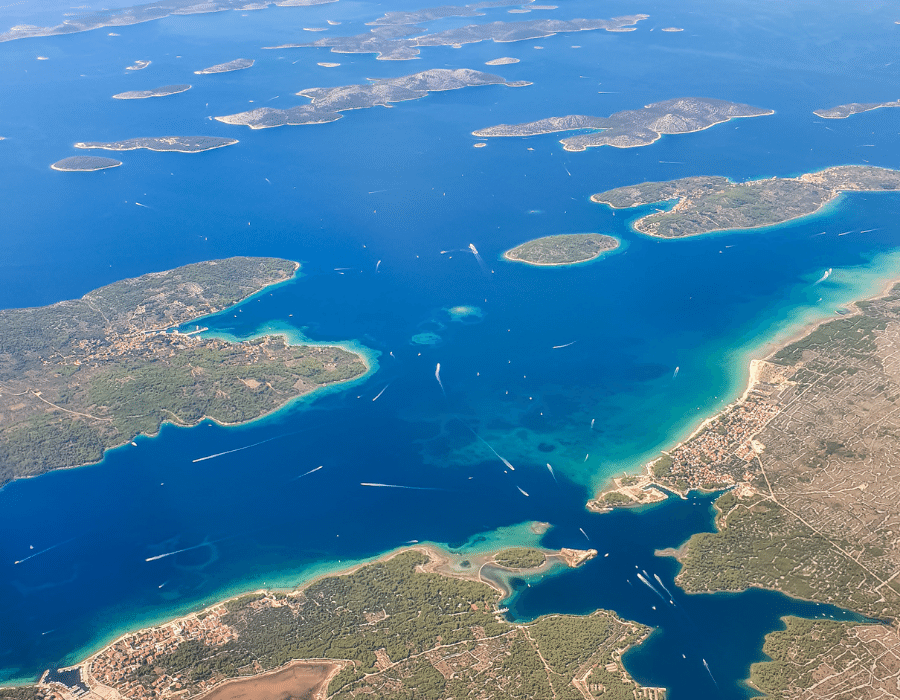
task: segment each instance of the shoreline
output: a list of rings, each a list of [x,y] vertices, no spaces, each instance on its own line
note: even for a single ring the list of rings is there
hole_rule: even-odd
[[[302,592],[323,579],[350,575],[367,566],[388,561],[406,552],[417,551],[427,556],[430,561],[416,570],[422,573],[429,573],[484,584],[501,595],[501,602],[513,592],[504,587],[503,582],[482,576],[481,571],[485,566],[501,566],[491,564],[496,550],[472,555],[454,554],[437,543],[427,542],[403,545],[369,558],[363,559],[337,569],[323,571],[297,583],[286,586],[269,586],[244,589],[208,603],[202,603],[189,612],[167,616],[155,622],[121,632],[79,660],[57,669],[62,671],[79,669],[83,680],[91,677],[88,671],[90,664],[110,647],[129,637],[141,634],[185,620],[197,617],[247,595]],[[547,558],[541,566],[524,570],[505,570],[512,574],[528,576],[549,572],[558,567],[576,568],[597,555],[595,550],[542,550]],[[296,662],[308,662],[314,659],[293,659],[280,667],[258,674],[227,679],[209,691],[231,682],[254,678],[279,671]],[[40,684],[45,674],[45,669],[35,680],[22,682],[12,681],[0,682],[0,689],[30,686]],[[478,568],[464,569],[454,568],[454,562],[458,560],[483,560]],[[341,660],[327,659],[331,663],[337,663]],[[580,553],[581,557],[568,554],[572,552]]]
[[[74,147],[83,150],[101,150],[114,152],[118,152],[140,150],[147,150],[155,152],[172,152],[193,154],[200,153],[238,144],[239,140],[233,139],[231,143],[224,143],[197,150],[169,149],[154,148],[149,146],[133,146],[125,148],[114,148],[107,146],[96,146],[86,145],[87,142],[79,142],[74,144]]]
[[[175,428],[193,429],[208,421],[224,428],[236,428],[252,425],[290,407],[301,400],[318,396],[329,389],[340,390],[356,382],[366,380],[378,369],[377,354],[364,346],[354,347],[354,341],[332,342],[322,342],[306,340],[304,335],[302,342],[292,342],[287,332],[265,332],[253,335],[243,340],[233,340],[225,334],[220,335],[210,331],[206,337],[222,340],[235,344],[247,342],[264,337],[281,337],[288,347],[300,347],[309,346],[339,348],[356,355],[365,367],[365,372],[357,377],[329,384],[318,385],[309,392],[291,397],[284,403],[250,420],[230,424],[205,415],[192,423],[183,423],[172,420],[163,420],[152,434],[141,433],[104,449],[101,458],[96,461],[50,469],[42,473],[17,477],[0,486],[0,492],[12,483],[43,477],[56,472],[62,472],[103,464],[109,452],[127,447],[139,438],[154,439],[158,437],[166,424]],[[175,327],[181,327],[237,307],[263,292],[296,279],[301,266],[297,261],[291,261],[295,267],[292,275],[262,288],[218,311],[206,314],[184,322]]]
[[[750,352],[762,356],[750,357],[748,364],[745,387],[741,395],[705,418],[685,438],[667,444],[657,457],[640,465],[639,469],[629,470],[627,475],[638,479],[638,485],[648,490],[654,489],[674,493],[684,498],[685,494],[675,490],[670,486],[661,484],[653,475],[652,467],[659,459],[689,442],[717,419],[745,401],[759,381],[761,363],[768,363],[769,359],[785,348],[809,335],[821,326],[836,320],[851,318],[861,314],[860,304],[886,297],[896,285],[900,284],[900,277],[896,275],[885,280],[875,293],[854,300],[846,305],[850,312],[837,317],[827,317],[806,322],[781,341],[777,333],[773,339],[756,347],[760,350],[765,349],[765,353]],[[621,488],[616,484],[622,477],[607,479],[605,483],[586,504],[587,509],[594,512],[608,512],[623,507],[627,508],[650,504],[658,501],[636,502],[604,505],[600,503],[607,493],[618,492]]]

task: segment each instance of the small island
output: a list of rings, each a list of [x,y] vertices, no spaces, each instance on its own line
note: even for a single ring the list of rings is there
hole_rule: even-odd
[[[278,109],[265,107],[227,116],[216,117],[217,121],[229,124],[249,126],[252,130],[290,125],[320,124],[335,121],[343,116],[339,112],[378,106],[388,106],[392,103],[423,98],[430,92],[455,90],[473,86],[502,85],[509,87],[522,87],[531,84],[524,81],[509,82],[500,76],[468,69],[433,69],[397,78],[373,80],[367,84],[322,88],[311,88],[302,90],[296,94],[309,98],[312,103],[286,109]]]
[[[831,108],[815,110],[814,114],[822,118],[829,119],[844,119],[856,114],[883,108],[900,107],[900,100],[877,103],[853,103],[836,106]]]
[[[207,418],[226,424],[243,424],[279,409],[293,399],[328,385],[359,378],[370,369],[364,357],[341,346],[287,344],[282,336],[264,336],[238,343],[202,335],[201,316],[218,312],[269,286],[292,278],[299,265],[291,261],[271,258],[230,258],[199,263],[116,282],[77,299],[42,307],[0,310],[0,486],[12,480],[99,461],[107,449],[131,442],[137,434],[155,435],[164,421],[190,427]]]
[[[46,672],[36,686],[0,689],[1,700],[63,700],[89,692],[88,697],[114,697],[126,700],[225,700],[229,698],[406,698],[595,698],[591,690],[602,687],[610,698],[665,698],[664,689],[641,687],[624,668],[621,654],[645,640],[652,629],[601,609],[587,615],[548,615],[529,622],[510,623],[502,616],[502,592],[474,571],[448,566],[448,554],[433,547],[421,546],[392,553],[341,574],[326,575],[290,592],[263,590],[241,595],[170,622],[124,635],[74,667]],[[152,556],[145,565],[152,571]]]
[[[113,95],[113,99],[125,100],[142,99],[157,97],[163,97],[184,92],[192,88],[190,84],[179,84],[177,85],[169,85],[147,90],[133,91],[129,91]]]
[[[605,253],[615,250],[619,245],[619,241],[611,236],[593,233],[583,233],[581,234],[563,234],[547,236],[529,241],[506,251],[502,256],[508,260],[538,266],[556,266],[571,265],[595,260]]]
[[[532,122],[510,125],[503,124],[471,132],[478,137],[522,137],[559,132],[591,129],[596,131],[565,138],[560,141],[566,151],[579,152],[591,147],[610,146],[621,148],[641,147],[652,144],[664,135],[691,133],[737,118],[759,117],[774,114],[773,110],[757,108],[749,105],[708,98],[678,98],[648,105],[640,109],[617,112],[608,117],[598,117],[579,115],[547,118]]]
[[[146,68],[151,64],[151,60],[136,60],[131,66],[127,66],[125,70],[134,71],[142,70]]]
[[[675,27],[666,27],[661,29],[662,32],[666,32],[673,33],[680,32],[684,31],[683,28]]]
[[[155,151],[171,151],[187,153],[196,153],[215,149],[237,144],[239,140],[222,137],[194,136],[172,136],[170,137],[147,137],[135,138],[114,142],[79,142],[74,144],[75,148],[84,149],[97,149],[115,151],[123,151],[143,149]]]
[[[500,58],[494,59],[485,62],[485,65],[492,66],[506,65],[518,63],[520,62],[520,59],[511,57],[504,57]]]
[[[515,547],[502,550],[494,555],[493,562],[502,567],[510,569],[532,569],[540,567],[546,562],[547,558],[543,551],[538,549],[527,547]]]
[[[900,191],[900,171],[870,166],[851,166],[832,167],[819,172],[804,174],[797,178],[772,178],[735,183],[724,177],[689,177],[666,182],[648,182],[619,188],[592,195],[591,200],[615,208],[631,208],[653,203],[677,200],[675,206],[669,211],[658,210],[635,221],[632,225],[637,232],[661,238],[677,238],[733,229],[749,229],[779,224],[813,214],[843,192],[860,191]]]
[[[254,60],[240,58],[224,63],[215,65],[201,70],[194,71],[195,74],[200,75],[215,74],[219,73],[230,72],[247,69],[254,65]]]
[[[53,163],[50,167],[54,170],[68,172],[88,172],[101,170],[121,166],[122,162],[114,159],[101,157],[87,156],[72,156]]]

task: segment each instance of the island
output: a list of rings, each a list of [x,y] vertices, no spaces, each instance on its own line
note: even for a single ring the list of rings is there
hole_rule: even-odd
[[[841,606],[883,623],[866,625],[825,620],[786,620],[787,629],[769,634],[764,651],[774,660],[753,666],[753,684],[773,697],[808,698],[807,690],[815,681],[818,697],[854,696],[865,668],[865,686],[875,698],[878,688],[896,689],[899,668],[875,660],[900,656],[900,538],[900,496],[895,473],[900,453],[900,425],[897,418],[900,384],[897,356],[900,351],[900,285],[891,285],[882,296],[855,304],[852,311],[812,328],[761,360],[751,361],[748,388],[732,405],[702,423],[692,435],[645,466],[645,476],[667,490],[682,493],[692,489],[725,490],[716,500],[716,532],[695,534],[674,553],[683,566],[675,581],[688,592],[738,591],[753,587],[777,590],[796,597]]]
[[[668,32],[672,33],[676,32],[680,32],[684,31],[683,28],[673,27],[666,27],[661,29],[662,32]]]
[[[311,88],[302,90],[296,94],[309,98],[312,103],[286,109],[260,108],[232,115],[216,117],[218,121],[229,124],[250,126],[253,130],[288,125],[322,124],[340,119],[343,111],[389,105],[395,102],[419,99],[426,96],[429,92],[454,90],[468,87],[490,85],[503,85],[507,87],[521,87],[531,84],[523,81],[509,82],[499,76],[469,69],[433,69],[396,78],[371,80],[368,84],[323,88]]]
[[[208,418],[224,424],[246,423],[278,409],[293,399],[325,386],[361,377],[369,370],[364,357],[338,346],[289,346],[281,336],[265,336],[238,343],[201,335],[199,317],[224,310],[267,286],[291,279],[299,265],[291,261],[268,258],[233,258],[204,262],[117,282],[93,291],[80,299],[34,308],[0,310],[0,486],[14,479],[99,461],[107,449],[130,442],[139,434],[154,435],[164,421],[188,427]],[[178,327],[193,322],[186,330]]]
[[[143,99],[155,97],[163,97],[184,92],[192,88],[190,84],[179,84],[177,85],[169,85],[147,90],[129,91],[113,95],[113,99],[126,100],[139,99]]]
[[[251,59],[240,58],[224,63],[211,66],[200,70],[194,71],[195,74],[200,75],[215,74],[219,73],[230,72],[247,69],[253,66],[255,61]]]
[[[651,104],[637,110],[628,110],[615,113],[608,117],[598,117],[579,115],[547,118],[532,122],[512,125],[503,124],[471,132],[478,137],[521,137],[560,132],[591,129],[595,131],[565,138],[560,141],[566,151],[579,152],[591,147],[610,146],[621,148],[641,147],[652,144],[664,135],[691,133],[734,119],[772,115],[775,111],[709,98],[678,98]]]
[[[262,9],[273,4],[280,7],[297,6],[310,6],[330,3],[337,0],[266,0],[256,3],[245,0],[212,0],[201,2],[194,0],[167,0],[164,4],[156,3],[145,3],[121,8],[105,9],[93,9],[85,14],[68,17],[60,24],[53,26],[18,25],[0,34],[0,42],[25,38],[62,35],[87,31],[103,27],[118,27],[142,23],[167,17],[171,15],[183,15],[209,13],[231,10]],[[114,32],[110,32],[110,36],[119,36]]]
[[[505,252],[502,256],[508,260],[536,266],[557,266],[577,264],[597,259],[602,255],[619,247],[619,241],[611,236],[593,233],[553,235],[535,239],[519,245]]]
[[[678,200],[671,210],[657,210],[636,220],[632,225],[637,232],[660,238],[678,238],[734,229],[751,229],[779,224],[813,214],[844,192],[900,190],[900,171],[870,166],[848,165],[834,167],[793,178],[770,178],[736,183],[724,177],[690,177],[664,182],[649,182],[623,187],[592,195],[591,200],[615,208],[631,208],[653,203]]]
[[[493,59],[485,62],[485,65],[493,66],[514,64],[520,62],[520,59],[511,57],[503,57],[501,58]]]
[[[2,700],[101,700],[229,699],[238,697],[353,698],[531,698],[571,700],[594,697],[601,690],[608,697],[665,700],[665,689],[639,686],[621,664],[623,652],[646,639],[651,629],[602,609],[585,616],[550,615],[525,623],[508,623],[499,609],[502,594],[469,570],[448,566],[442,551],[421,546],[393,553],[341,575],[329,575],[290,592],[262,590],[236,597],[166,624],[125,635],[75,667],[46,673],[36,686],[0,690]]]
[[[493,562],[502,567],[510,569],[533,569],[541,566],[545,563],[547,558],[544,552],[538,549],[527,547],[514,547],[502,550],[496,553],[493,558]]]
[[[814,114],[822,118],[829,119],[844,119],[856,114],[882,108],[900,107],[900,100],[895,101],[878,103],[853,103],[836,106],[831,108],[815,110]]]
[[[79,142],[74,144],[75,148],[84,149],[96,149],[116,151],[122,151],[144,149],[155,151],[173,151],[187,153],[196,153],[215,149],[237,144],[239,140],[222,137],[195,136],[170,136],[166,137],[142,137],[113,142]]]
[[[125,70],[134,71],[142,70],[146,68],[151,64],[151,60],[136,60],[131,66],[127,66]]]
[[[72,156],[58,161],[50,166],[53,170],[69,172],[90,171],[94,171],[121,166],[122,162],[114,159],[101,157],[87,156]]]
[[[632,30],[637,22],[647,19],[648,15],[631,15],[609,19],[533,20],[508,22],[498,21],[490,23],[464,26],[440,32],[420,34],[403,19],[424,15],[420,13],[402,13],[390,13],[370,24],[376,25],[370,32],[352,36],[328,36],[312,42],[263,47],[269,49],[328,47],[335,53],[375,53],[378,60],[410,60],[418,58],[422,47],[446,46],[459,47],[466,44],[490,41],[501,43],[522,41],[549,37],[561,33],[600,30],[615,32]],[[464,13],[475,5],[465,8],[435,8],[439,16],[470,16]]]

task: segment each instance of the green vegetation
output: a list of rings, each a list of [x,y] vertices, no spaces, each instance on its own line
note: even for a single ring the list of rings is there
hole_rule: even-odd
[[[360,696],[396,700],[461,700],[476,695],[499,700],[523,700],[555,697],[561,700],[579,700],[582,696],[572,683],[576,673],[590,663],[616,664],[620,684],[635,687],[618,660],[621,652],[645,638],[647,628],[620,620],[613,614],[601,610],[587,617],[553,616],[522,626],[509,624],[495,614],[501,595],[485,584],[419,571],[429,557],[418,551],[407,551],[349,574],[325,578],[288,597],[248,595],[229,602],[223,622],[234,629],[238,637],[216,648],[193,640],[134,669],[126,679],[149,687],[164,675],[183,679],[190,695],[199,681],[212,681],[274,669],[293,659],[328,658],[354,661],[333,679],[327,692],[336,700],[348,700]]]
[[[886,617],[900,611],[900,598],[888,588],[876,591],[878,583],[862,567],[846,557],[831,542],[808,527],[771,500],[759,497],[742,501],[729,492],[716,500],[721,513],[717,520],[719,532],[694,534],[688,542],[682,560],[683,568],[676,581],[688,592],[721,591],[741,591],[753,586],[779,590],[797,597],[840,605],[877,618]]]
[[[652,236],[674,238],[703,234],[721,230],[746,229],[777,224],[810,215],[844,191],[900,191],[900,171],[868,166],[838,166],[792,179],[773,178],[735,183],[723,177],[691,177],[665,182],[649,182],[618,188],[593,195],[592,201],[618,208],[627,208],[678,199],[677,209],[663,212],[657,211],[639,219],[634,224],[635,230]]]
[[[86,294],[82,299],[39,308],[0,310],[0,486],[13,479],[98,461],[108,448],[130,441],[138,434],[155,434],[164,420],[190,426],[207,417],[227,424],[253,420],[318,387],[363,376],[367,366],[359,355],[333,346],[287,346],[282,338],[266,337],[240,343],[164,331],[221,310],[271,284],[291,277],[297,264],[279,259],[234,258],[197,264],[119,282]]]
[[[888,323],[884,320],[861,314],[846,318],[837,319],[820,325],[807,335],[782,349],[769,359],[773,362],[784,365],[794,365],[801,361],[805,351],[818,351],[825,347],[832,347],[839,342],[848,349],[847,357],[870,357],[876,350],[875,340],[877,331],[883,331]],[[860,308],[864,309],[866,305],[862,304]]]
[[[588,234],[566,234],[543,237],[529,241],[507,251],[503,254],[506,259],[539,266],[546,265],[551,266],[575,264],[595,259],[619,246],[618,240],[610,236],[590,233]]]
[[[604,494],[603,498],[604,502],[610,505],[621,505],[633,503],[633,500],[621,493],[614,491]]]
[[[657,478],[662,478],[668,476],[671,472],[672,468],[674,464],[674,460],[668,455],[664,454],[656,460],[652,465],[652,473]]]
[[[514,569],[529,569],[536,568],[544,564],[546,560],[545,554],[538,549],[521,547],[503,549],[494,556],[494,562],[503,567]]]
[[[814,680],[812,675],[828,653],[849,640],[849,630],[855,623],[819,620],[806,620],[788,616],[784,621],[787,629],[767,634],[763,649],[764,653],[770,657],[771,661],[755,663],[751,668],[750,682],[772,700],[780,700],[794,695],[793,690],[812,687]],[[848,662],[847,658],[838,664],[838,670]]]

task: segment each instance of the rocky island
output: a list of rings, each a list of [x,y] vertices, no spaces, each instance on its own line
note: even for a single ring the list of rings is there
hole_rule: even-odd
[[[176,85],[169,85],[147,90],[133,91],[129,91],[113,95],[113,99],[126,100],[139,99],[143,99],[155,97],[162,97],[180,93],[189,90],[192,86],[188,84],[180,84]]]
[[[537,266],[556,266],[577,264],[593,260],[608,252],[616,249],[620,243],[615,237],[593,233],[583,233],[581,234],[564,234],[548,236],[532,240],[510,249],[503,254],[505,259]]]
[[[50,166],[53,170],[69,172],[86,171],[94,171],[121,166],[121,161],[109,158],[89,156],[72,156],[58,161]]]
[[[762,109],[748,105],[707,98],[678,98],[648,105],[640,109],[617,112],[608,117],[598,117],[579,115],[547,118],[532,122],[512,125],[499,125],[472,132],[476,137],[520,137],[568,131],[591,129],[597,131],[565,138],[560,141],[566,151],[583,151],[587,148],[607,145],[622,148],[646,146],[655,142],[663,135],[691,133],[737,118],[757,117],[774,114],[772,110]]]
[[[260,9],[274,5],[283,7],[292,6],[310,6],[330,3],[337,0],[263,0],[259,2],[244,0],[205,0],[201,3],[196,0],[168,0],[164,3],[144,3],[128,7],[109,9],[96,9],[78,16],[69,17],[60,24],[53,26],[18,25],[0,34],[0,42],[24,38],[63,35],[87,31],[102,27],[118,27],[142,23],[167,17],[171,15],[184,15],[208,13],[232,10]]]
[[[194,71],[195,74],[200,75],[215,74],[219,73],[230,72],[247,69],[254,65],[254,60],[240,58],[224,63],[215,65],[201,70]]]
[[[237,144],[239,140],[221,137],[195,136],[174,136],[170,137],[147,137],[135,138],[114,142],[79,142],[74,144],[75,148],[84,149],[95,149],[115,151],[123,151],[143,149],[155,151],[173,151],[187,153],[196,153]]]
[[[506,65],[518,63],[520,62],[520,59],[511,57],[503,57],[501,58],[493,59],[485,62],[485,65],[491,66]]]
[[[900,191],[900,171],[868,166],[838,166],[793,178],[773,178],[736,183],[724,177],[691,177],[665,182],[649,182],[619,188],[592,195],[592,201],[609,205],[614,208],[630,208],[658,202],[678,200],[670,211],[658,210],[633,222],[634,230],[648,235],[665,238],[676,238],[734,229],[748,229],[779,224],[812,214],[844,192],[861,191]]]
[[[900,285],[893,286],[881,297],[857,303],[853,312],[821,324],[751,365],[747,390],[737,401],[699,426],[689,438],[646,465],[646,480],[682,494],[690,489],[727,490],[715,500],[717,532],[694,534],[675,554],[683,567],[675,581],[688,592],[740,591],[752,587],[777,590],[799,598],[836,605],[882,621],[882,625],[787,618],[787,629],[769,634],[764,650],[773,660],[754,665],[751,679],[756,687],[774,697],[793,698],[890,696],[896,690],[900,669],[878,660],[900,656],[900,539],[900,497],[894,467],[900,457],[900,424],[896,418],[900,387]],[[816,696],[806,693],[815,678]],[[861,682],[869,694],[857,695]]]
[[[373,80],[368,84],[323,88],[308,88],[296,94],[310,98],[312,103],[286,109],[260,108],[232,115],[216,117],[218,121],[230,124],[250,126],[253,130],[289,125],[319,124],[334,121],[341,118],[340,112],[377,106],[387,106],[391,103],[419,99],[434,91],[445,91],[484,85],[503,85],[509,87],[520,87],[530,84],[526,82],[508,82],[499,76],[468,69],[433,69],[423,72],[391,79]]]
[[[601,687],[609,697],[664,700],[665,690],[638,686],[622,665],[622,653],[647,638],[651,629],[603,610],[585,616],[554,615],[512,625],[498,611],[502,594],[474,573],[447,568],[441,551],[422,546],[392,554],[342,575],[330,575],[287,593],[264,590],[234,598],[163,625],[125,635],[64,674],[45,674],[38,686],[0,690],[0,698],[14,700],[96,700],[113,697],[128,700],[258,697],[330,698],[344,700],[363,697],[420,698],[585,698]]]
[[[154,435],[164,421],[188,426],[207,418],[230,424],[251,421],[325,385],[361,377],[369,369],[363,357],[337,346],[290,346],[279,336],[268,336],[241,343],[199,336],[200,324],[178,333],[177,327],[207,314],[221,311],[265,287],[291,278],[299,265],[287,260],[264,258],[231,258],[195,264],[114,283],[74,300],[36,308],[0,310],[0,485],[17,478],[98,461],[106,449],[131,441],[137,434]]]
[[[510,22],[499,21],[485,24],[469,25],[440,32],[415,36],[418,32],[403,18],[416,17],[421,13],[389,13],[372,24],[376,25],[370,32],[352,36],[336,37],[328,36],[313,42],[264,47],[270,49],[329,47],[335,53],[375,53],[379,60],[409,60],[418,58],[421,47],[436,46],[449,46],[458,47],[466,44],[490,41],[506,43],[550,37],[563,32],[603,30],[614,32],[632,30],[637,22],[647,19],[649,15],[634,15],[605,19],[533,20]],[[462,8],[438,8],[442,11],[449,10],[448,14],[438,16],[470,16],[466,14],[454,14]]]
[[[814,114],[822,118],[829,119],[844,119],[856,114],[882,108],[900,107],[900,100],[895,101],[878,103],[853,103],[841,105],[832,108],[815,110]]]
[[[142,70],[146,68],[151,64],[151,60],[137,60],[131,65],[126,67],[126,70],[135,71]]]

